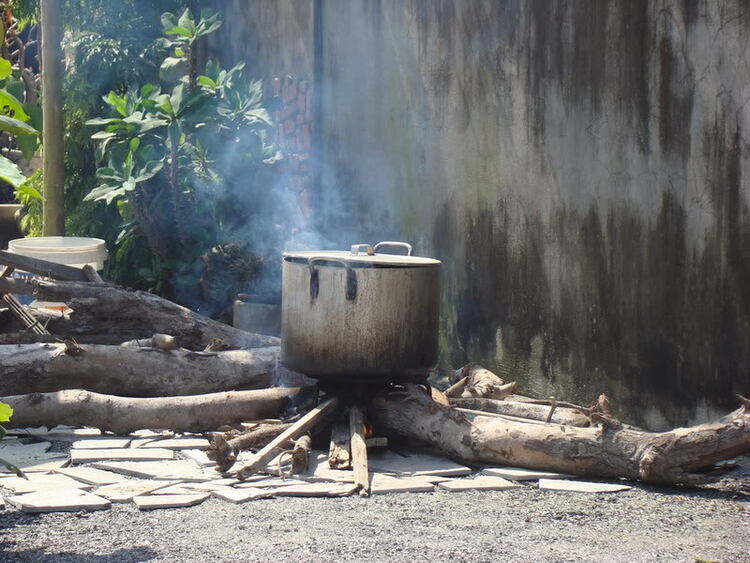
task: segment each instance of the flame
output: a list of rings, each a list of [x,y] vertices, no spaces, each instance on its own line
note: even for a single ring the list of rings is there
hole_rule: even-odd
[[[369,438],[373,436],[374,435],[374,431],[373,427],[366,423],[364,425],[364,434],[365,438]]]

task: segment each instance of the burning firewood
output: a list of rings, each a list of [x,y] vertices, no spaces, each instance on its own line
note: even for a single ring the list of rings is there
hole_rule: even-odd
[[[227,471],[235,462],[239,453],[254,448],[266,446],[269,442],[291,427],[291,423],[259,423],[240,433],[233,433],[217,434],[212,438],[209,449],[206,453],[209,458],[215,462],[219,471]]]
[[[207,353],[179,350],[98,345],[78,345],[73,339],[56,343],[0,346],[0,364],[3,368],[0,383],[0,394],[12,395],[80,388],[92,391],[134,396],[162,396],[200,394],[237,389],[255,389],[271,386],[279,351],[277,347]]]
[[[14,410],[12,424],[19,428],[46,426],[50,427],[60,424],[75,426],[89,426],[122,434],[143,428],[172,430],[178,432],[207,431],[224,425],[249,420],[278,416],[289,402],[296,398],[302,391],[298,388],[273,388],[260,390],[237,391],[178,397],[144,398],[129,398],[102,394],[81,390],[68,390],[56,392],[2,397],[0,401],[10,405]]]
[[[514,393],[517,387],[516,382],[506,383],[499,377],[490,371],[476,364],[469,364],[457,371],[457,381],[444,392],[447,397],[452,398],[483,398],[500,400]]]
[[[620,424],[609,415],[603,414],[596,416],[597,426],[581,428],[556,424],[529,424],[488,416],[468,417],[455,409],[437,404],[422,387],[410,385],[394,392],[384,393],[371,399],[369,411],[370,419],[380,431],[420,440],[465,463],[486,463],[524,467],[585,476],[630,478],[655,483],[702,483],[714,481],[722,476],[722,470],[714,467],[715,463],[750,452],[750,414],[747,402],[739,409],[717,422],[665,432],[653,433],[632,429]]]
[[[350,409],[351,462],[354,473],[354,482],[361,497],[369,497],[370,493],[370,489],[367,448],[365,440],[365,432],[364,415],[361,408],[357,405],[353,405]]]

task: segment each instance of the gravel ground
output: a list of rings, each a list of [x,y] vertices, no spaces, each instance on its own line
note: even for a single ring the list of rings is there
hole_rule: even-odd
[[[234,505],[214,499],[192,508],[140,512],[134,505],[117,504],[109,511],[33,515],[7,510],[0,512],[0,561],[94,562],[99,561],[210,561],[218,562],[291,560],[312,561],[407,561],[411,563],[442,561],[750,561],[750,457],[743,457],[741,470],[718,484],[701,488],[664,488],[636,485],[633,490],[614,494],[589,494],[540,491],[532,484],[513,490],[494,492],[431,493],[384,495],[369,499],[279,498]]]

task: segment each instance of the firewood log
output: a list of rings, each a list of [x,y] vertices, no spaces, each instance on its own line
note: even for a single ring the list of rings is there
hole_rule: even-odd
[[[257,447],[263,447],[279,435],[291,427],[291,423],[261,423],[238,434],[217,434],[211,440],[209,449],[206,453],[209,458],[215,462],[218,470],[223,471],[230,469],[235,462],[239,453]]]
[[[14,345],[0,345],[0,395],[13,395],[81,388],[92,391],[134,396],[156,396],[187,395],[239,389],[256,389],[270,386],[280,350],[275,347],[207,353],[178,350],[165,351],[160,349],[97,345],[80,345],[72,341],[62,343]]]
[[[452,406],[467,409],[530,419],[535,420],[581,427],[585,427],[590,425],[589,417],[584,413],[572,408],[555,406],[554,410],[549,406],[522,402],[477,398],[454,398],[449,400]],[[548,417],[551,412],[552,416]]]
[[[486,463],[516,466],[593,477],[622,477],[654,483],[702,483],[714,481],[722,476],[722,469],[713,466],[717,462],[750,452],[750,402],[745,402],[741,408],[717,422],[656,433],[635,430],[620,424],[608,415],[598,414],[599,425],[585,428],[552,424],[539,425],[512,422],[502,418],[475,416],[471,421],[462,413],[434,402],[426,391],[416,386],[407,386],[403,389],[373,397],[369,406],[370,420],[380,432],[388,432],[423,441],[465,463]]]
[[[223,425],[254,419],[277,416],[294,397],[300,392],[300,388],[273,388],[260,390],[227,392],[188,396],[152,398],[128,398],[79,390],[69,390],[47,393],[0,397],[0,401],[10,405],[15,410],[9,424],[20,428],[58,425],[89,426],[117,433],[126,433],[140,429],[165,429],[180,432],[210,431]]]
[[[457,371],[457,381],[444,392],[447,397],[452,398],[475,398],[502,399],[514,393],[517,387],[516,382],[506,383],[499,377],[490,371],[476,364],[469,364]]]
[[[120,335],[120,342],[141,338],[148,338],[157,333],[169,334],[175,337],[179,346],[195,350],[202,350],[216,339],[233,348],[245,349],[279,345],[279,338],[245,332],[195,313],[189,309],[150,293],[139,291],[130,291],[105,283],[39,280],[27,280],[0,278],[0,294],[6,293],[31,295],[43,301],[64,302],[74,310],[70,315],[50,319],[48,326],[51,333],[63,336],[115,333]]]

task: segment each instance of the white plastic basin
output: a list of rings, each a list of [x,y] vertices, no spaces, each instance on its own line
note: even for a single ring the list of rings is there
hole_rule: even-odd
[[[96,238],[50,236],[52,237],[36,237],[15,239],[8,242],[8,250],[21,255],[67,265],[78,267],[88,264],[98,270],[102,270],[108,255],[104,240]]]

